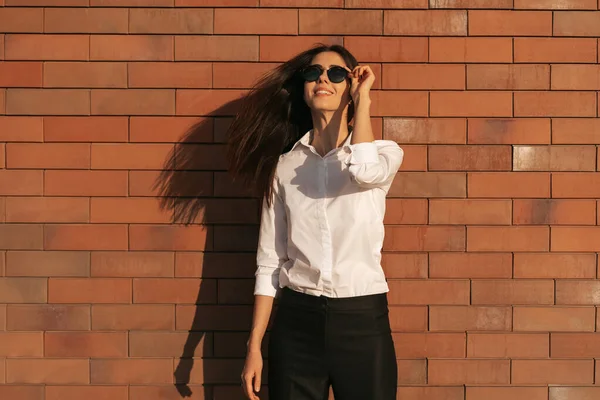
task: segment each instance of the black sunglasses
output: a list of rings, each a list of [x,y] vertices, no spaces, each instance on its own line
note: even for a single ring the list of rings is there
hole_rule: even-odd
[[[302,78],[308,82],[312,82],[318,80],[321,75],[325,69],[320,65],[311,65],[301,70]],[[348,71],[342,67],[338,66],[331,66],[327,71],[327,75],[329,79],[332,83],[341,83],[346,79],[348,75]]]

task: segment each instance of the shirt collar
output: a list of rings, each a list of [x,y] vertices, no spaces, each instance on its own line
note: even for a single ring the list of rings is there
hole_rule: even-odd
[[[311,144],[309,144],[312,132],[312,129],[311,129],[305,133],[293,146],[290,151],[294,150],[298,145],[302,145],[309,148]],[[352,137],[352,133],[353,131],[352,127],[349,127],[349,134],[348,136],[342,145],[341,148],[346,148],[350,146],[350,142]]]

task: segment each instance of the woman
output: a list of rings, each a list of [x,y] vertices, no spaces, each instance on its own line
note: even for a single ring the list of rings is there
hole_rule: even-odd
[[[229,157],[231,172],[254,188],[263,199],[258,249],[253,321],[242,378],[242,385],[248,399],[257,400],[262,378],[261,343],[267,327],[275,296],[279,300],[269,340],[269,399],[274,400],[327,400],[330,385],[337,400],[396,400],[397,367],[388,314],[387,296],[388,286],[380,264],[386,194],[403,159],[403,150],[394,141],[374,140],[370,119],[370,91],[375,78],[370,66],[359,66],[355,58],[343,47],[321,45],[300,54],[264,76],[250,92],[230,128]],[[347,124],[354,118],[353,127]]]

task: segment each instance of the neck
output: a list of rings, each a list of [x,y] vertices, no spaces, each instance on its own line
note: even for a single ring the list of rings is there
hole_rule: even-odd
[[[349,132],[346,113],[340,113],[336,111],[334,112],[325,112],[317,114],[313,113],[312,117],[313,123],[313,131],[311,143],[320,154],[326,154],[333,149],[341,146],[348,136]]]

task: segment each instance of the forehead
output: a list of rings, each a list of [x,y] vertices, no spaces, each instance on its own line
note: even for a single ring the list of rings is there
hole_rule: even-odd
[[[312,60],[311,64],[319,64],[325,67],[328,67],[332,65],[339,65],[344,66],[345,62],[339,54],[335,52],[327,51],[329,52],[322,52],[316,55]]]

